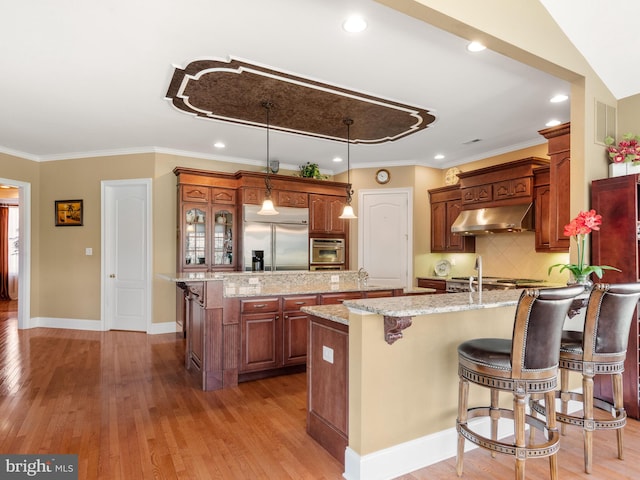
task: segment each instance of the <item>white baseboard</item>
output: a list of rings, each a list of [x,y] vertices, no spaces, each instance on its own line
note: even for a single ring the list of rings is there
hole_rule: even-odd
[[[48,328],[71,329],[81,330],[102,331],[103,329],[101,320],[90,320],[72,319],[49,317],[32,317],[27,328],[32,328],[41,327]]]
[[[385,449],[362,456],[347,446],[345,452],[345,470],[342,476],[348,480],[386,480],[395,478],[456,456],[457,452],[457,433],[455,427],[448,429]],[[474,431],[486,437],[490,437],[490,422],[488,418],[481,418],[469,422]],[[503,438],[513,434],[513,428],[510,420],[499,420],[498,438]],[[569,413],[583,408],[578,402],[570,402],[568,409]],[[469,451],[479,447],[467,441],[465,445],[465,451]],[[452,478],[456,478],[455,467],[452,467]]]
[[[34,317],[29,320],[27,328],[35,328],[39,327],[48,328],[69,329],[95,331],[103,331],[104,329],[101,320],[90,320],[72,319],[49,317]],[[160,334],[175,333],[179,331],[176,322],[164,322],[160,323],[152,323],[150,328],[147,334]]]

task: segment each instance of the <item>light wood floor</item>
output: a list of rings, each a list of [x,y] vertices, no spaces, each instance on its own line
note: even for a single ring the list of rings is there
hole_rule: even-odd
[[[79,479],[155,479],[277,479],[342,479],[343,466],[305,434],[306,382],[304,373],[242,384],[238,387],[216,392],[203,392],[189,381],[183,371],[183,341],[174,335],[150,335],[126,332],[97,332],[49,329],[17,330],[16,302],[0,302],[0,453],[74,453],[79,455]],[[595,437],[594,474],[583,474],[581,432],[573,428],[562,439],[560,462],[560,479],[640,479],[640,424],[631,419],[625,431],[626,461],[616,460],[615,434],[599,431]],[[484,451],[476,450],[465,455],[465,479],[513,479],[513,459],[501,455],[493,459]],[[455,458],[401,477],[405,480],[438,479],[455,479]],[[548,463],[545,458],[527,461],[527,479],[548,479]]]

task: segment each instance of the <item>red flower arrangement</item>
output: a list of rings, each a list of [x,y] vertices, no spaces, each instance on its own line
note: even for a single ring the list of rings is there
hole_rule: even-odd
[[[617,147],[613,145],[616,140],[612,137],[608,136],[605,140],[609,157],[612,163],[636,162],[640,162],[640,136],[635,135],[628,133],[623,136],[623,140],[620,141]]]
[[[594,230],[599,230],[602,223],[602,216],[598,214],[593,209],[589,211],[582,211],[568,224],[564,228],[564,235],[574,237],[576,241],[578,252],[578,264],[557,264],[548,268],[549,275],[554,267],[560,267],[560,273],[566,269],[570,271],[573,275],[575,280],[579,282],[594,272],[600,278],[602,278],[603,270],[613,270],[620,271],[619,269],[609,266],[604,266],[586,265],[584,259],[586,243],[586,236]]]

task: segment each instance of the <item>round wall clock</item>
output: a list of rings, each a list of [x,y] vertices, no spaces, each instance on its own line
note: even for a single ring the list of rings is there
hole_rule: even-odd
[[[376,177],[375,175],[376,181],[380,184],[385,184],[389,182],[390,180],[390,174],[388,170],[384,169],[381,169],[376,172]]]
[[[445,184],[448,185],[453,185],[457,184],[459,180],[458,175],[458,174],[462,172],[456,167],[452,167],[447,170],[445,174]]]

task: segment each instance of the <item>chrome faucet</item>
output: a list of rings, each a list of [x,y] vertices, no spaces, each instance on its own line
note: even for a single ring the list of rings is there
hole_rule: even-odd
[[[479,254],[476,258],[474,269],[477,270],[478,274],[478,293],[479,303],[483,302],[482,301],[482,288],[483,290],[482,281],[482,275],[483,277],[482,268],[482,258]]]
[[[358,282],[362,284],[363,286],[367,286],[367,283],[369,276],[368,272],[362,267],[358,270]]]

